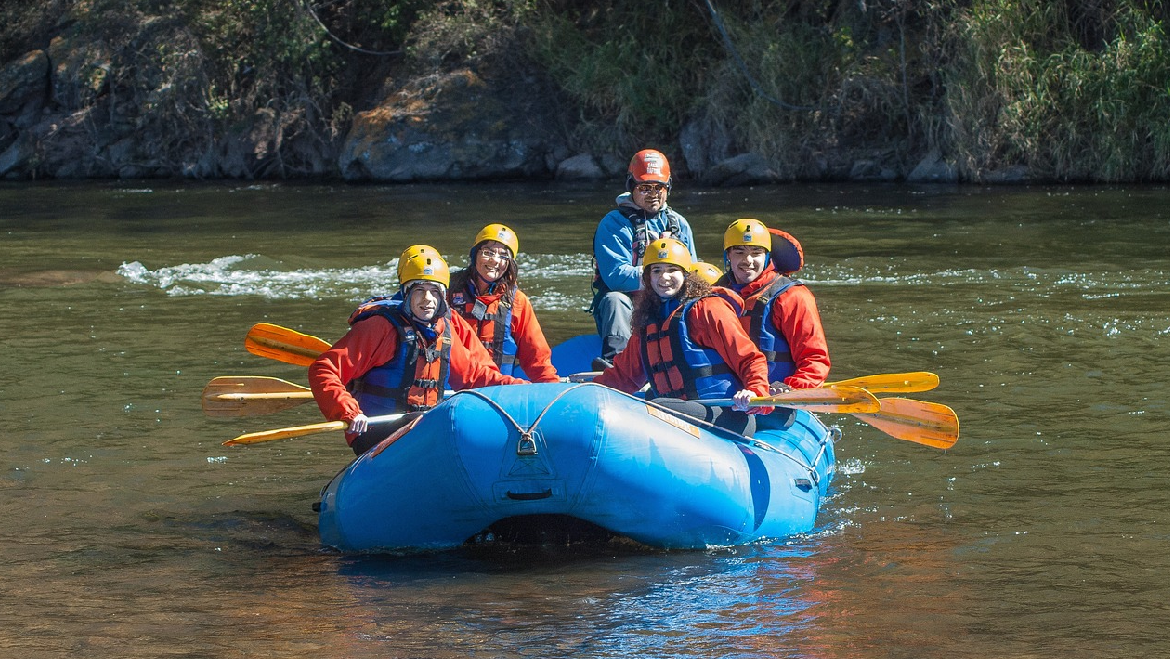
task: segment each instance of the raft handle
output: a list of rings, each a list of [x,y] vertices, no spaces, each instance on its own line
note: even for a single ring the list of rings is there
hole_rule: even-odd
[[[522,501],[538,500],[548,498],[552,496],[552,488],[537,492],[516,492],[508,491],[504,494],[510,499]]]
[[[794,479],[794,485],[803,492],[810,492],[813,486],[812,480],[803,478]]]

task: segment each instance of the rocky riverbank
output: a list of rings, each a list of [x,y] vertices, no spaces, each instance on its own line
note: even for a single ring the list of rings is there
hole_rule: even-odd
[[[633,12],[623,2],[377,2],[361,0],[295,7],[282,0],[227,3],[204,0],[49,2],[0,8],[0,179],[152,178],[249,179],[300,178],[382,181],[621,178],[631,152],[647,146],[663,150],[681,179],[726,186],[802,180],[947,182],[1092,181],[1160,181],[1170,178],[1170,93],[1170,43],[1161,13],[1127,0],[1105,15],[1087,1],[1037,14],[1021,3],[944,2],[922,8],[846,2],[831,13],[760,3],[749,8],[720,3],[666,3],[658,12]]]
[[[109,55],[99,46],[79,44],[58,36],[46,50],[34,50],[0,68],[0,175],[8,179],[53,178],[136,178],[175,177],[252,179],[279,176],[303,176],[384,181],[507,179],[602,179],[624,176],[627,161],[622,154],[576,152],[569,143],[568,113],[554,101],[557,92],[535,71],[516,73],[488,67],[469,67],[397,81],[388,78],[386,94],[371,107],[355,114],[342,137],[326,142],[286,134],[281,123],[296,120],[259,109],[248,124],[217,135],[170,133],[163,144],[158,139],[161,107],[121,101],[111,91]],[[786,181],[760,154],[732,150],[727,139],[694,123],[684,127],[674,144],[664,146],[681,176],[712,185],[742,185]],[[936,154],[926,154],[919,165],[908,171],[874,153],[858,158],[829,153],[824,165],[825,179],[955,181],[955,172]],[[295,153],[299,167],[295,172],[281,171],[273,156],[282,151]],[[179,162],[168,145],[178,141],[194,145]],[[165,96],[166,89],[151,89],[144,96]]]

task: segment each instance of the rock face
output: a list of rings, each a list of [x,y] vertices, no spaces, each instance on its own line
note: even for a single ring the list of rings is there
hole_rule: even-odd
[[[907,182],[939,182],[952,183],[957,181],[958,177],[955,167],[944,160],[941,154],[937,149],[932,149],[907,176]]]
[[[199,81],[201,61],[182,59],[164,65],[146,59],[127,80],[116,79],[114,62],[124,61],[127,53],[103,42],[58,36],[44,49],[35,50],[0,66],[0,178],[115,178],[171,177],[230,178],[338,177],[353,181],[418,181],[532,179],[582,180],[623,179],[630,154],[582,153],[571,140],[580,112],[564,103],[542,71],[513,64],[480,60],[472,66],[427,75],[385,74],[381,96],[371,100],[346,124],[330,125],[329,131],[348,130],[344,135],[320,130],[323,121],[311,104],[291,108],[274,102],[229,125],[216,119],[216,108]],[[713,186],[771,184],[801,177],[877,181],[956,182],[961,176],[939,153],[926,154],[910,172],[893,152],[815,152],[802,163],[771,163],[736,140],[716,117],[698,117],[685,124],[674,144],[640,145],[663,149],[671,160],[676,178]],[[136,52],[151,52],[175,45],[174,51],[198,57],[195,38],[176,22],[156,21],[134,24]],[[994,183],[1028,180],[1027,169],[1009,168],[983,174],[982,180]]]
[[[521,99],[533,98],[524,90],[524,80],[501,88],[490,86],[472,70],[460,71],[418,79],[392,94],[376,108],[358,114],[344,143],[338,162],[339,171],[348,180],[414,181],[419,180],[536,178],[551,176],[559,163],[569,156],[567,148],[560,144],[540,120],[539,108],[522,105]]]
[[[0,68],[0,115],[28,116],[37,113],[44,104],[49,82],[49,57],[43,50],[33,50],[18,60]]]

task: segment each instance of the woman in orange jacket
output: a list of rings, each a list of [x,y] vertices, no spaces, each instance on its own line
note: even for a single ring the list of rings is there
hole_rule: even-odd
[[[633,318],[633,334],[625,349],[615,357],[614,364],[595,378],[594,382],[632,393],[649,383],[648,399],[747,436],[751,435],[755,427],[754,414],[772,412],[772,407],[752,408],[749,401],[756,396],[768,396],[767,361],[745,332],[738,318],[739,297],[725,289],[714,289],[696,273],[688,272],[693,262],[686,246],[675,239],[656,239],[646,250],[642,278],[642,289],[637,293]],[[730,398],[736,401],[732,409],[704,406],[702,399]]]
[[[462,319],[450,313],[445,300],[450,271],[441,257],[430,253],[416,253],[399,266],[402,297],[374,298],[364,303],[350,316],[350,330],[310,365],[308,376],[315,400],[326,419],[347,422],[346,441],[359,456],[418,415],[438,405],[447,389],[462,389],[504,384],[522,384],[526,381],[501,374],[482,352],[478,354],[460,339]],[[397,424],[369,425],[368,416],[404,412]]]
[[[529,299],[518,287],[518,268],[516,262],[518,239],[511,229],[501,224],[492,224],[483,228],[476,236],[470,254],[470,263],[467,268],[453,273],[447,299],[452,309],[469,323],[503,374],[513,375],[518,365],[532,382],[558,382],[559,378],[551,362],[551,350],[544,336]]]

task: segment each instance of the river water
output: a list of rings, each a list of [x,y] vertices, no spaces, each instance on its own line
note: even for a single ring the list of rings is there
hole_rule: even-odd
[[[267,321],[336,340],[354,303],[393,286],[393,258],[409,242],[431,242],[456,264],[464,264],[471,237],[487,222],[505,222],[520,232],[522,282],[552,343],[593,330],[587,313],[591,232],[615,193],[611,186],[520,185],[396,186],[147,183],[0,184],[0,331],[4,355],[0,388],[0,516],[0,655],[16,657],[816,657],[1030,657],[1170,656],[1164,622],[1170,609],[1170,384],[1170,191],[1165,188],[806,186],[701,191],[682,184],[670,201],[692,221],[702,256],[718,259],[723,228],[736,217],[756,217],[801,239],[807,259],[802,276],[818,297],[833,358],[833,379],[919,369],[940,374],[940,388],[912,396],[949,404],[962,418],[962,439],[947,452],[893,439],[848,417],[826,416],[845,432],[838,449],[840,471],[813,533],[774,545],[664,552],[628,546],[538,548],[415,556],[347,556],[319,549],[312,506],[320,488],[352,456],[337,433],[229,449],[219,443],[243,432],[320,421],[312,404],[269,417],[209,418],[200,413],[200,390],[213,376],[253,374],[304,382],[303,370],[246,353],[242,338],[253,323]]]

